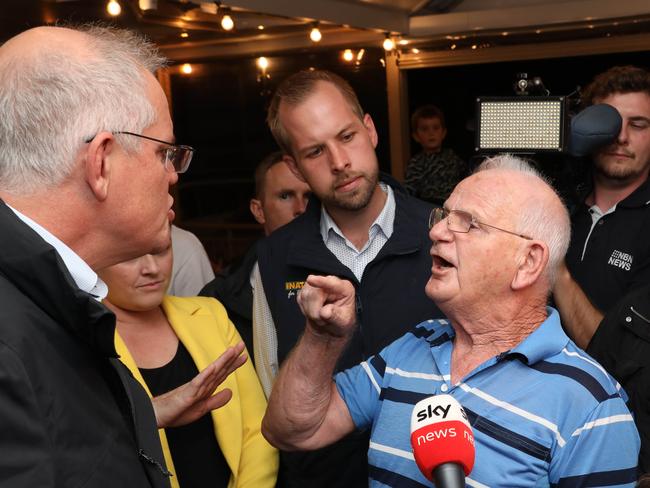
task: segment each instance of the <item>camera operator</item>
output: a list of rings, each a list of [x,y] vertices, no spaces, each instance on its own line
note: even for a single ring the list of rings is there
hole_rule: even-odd
[[[629,407],[634,411],[642,442],[639,468],[646,472],[650,465],[650,443],[645,441],[650,433],[650,374],[650,328],[648,300],[643,298],[650,294],[650,187],[648,180],[650,168],[650,72],[637,67],[626,66],[612,68],[598,75],[586,89],[585,96],[588,105],[604,103],[615,107],[622,117],[622,127],[615,141],[593,153],[591,183],[572,215],[572,239],[566,259],[566,268],[560,272],[554,291],[555,302],[561,314],[563,324],[574,341],[600,362],[622,385],[630,397]]]

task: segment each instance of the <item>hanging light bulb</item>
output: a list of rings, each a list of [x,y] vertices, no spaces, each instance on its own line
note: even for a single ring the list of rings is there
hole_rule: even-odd
[[[314,26],[311,31],[309,36],[311,40],[311,41],[316,43],[321,41],[322,37],[322,33],[321,32],[317,26]]]
[[[181,66],[181,72],[188,75],[192,73],[193,69],[191,64],[190,63],[186,63]]]
[[[221,25],[224,30],[229,31],[233,29],[234,27],[234,22],[231,16],[227,14],[223,16],[221,21]]]
[[[346,62],[350,62],[352,61],[354,57],[353,53],[351,49],[346,49],[343,53],[342,57]]]
[[[264,72],[265,72],[269,65],[269,62],[267,58],[262,56],[262,57],[257,58],[256,62],[258,67]]]
[[[112,16],[116,16],[120,15],[122,9],[121,8],[120,4],[115,0],[111,0],[107,3],[106,8],[107,12]]]
[[[383,42],[383,48],[387,51],[392,51],[395,47],[395,43],[393,39],[387,34],[385,39]]]

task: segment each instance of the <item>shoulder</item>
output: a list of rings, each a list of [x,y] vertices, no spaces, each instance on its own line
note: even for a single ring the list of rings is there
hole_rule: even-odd
[[[423,351],[429,351],[431,347],[442,343],[451,340],[452,335],[451,328],[447,320],[441,319],[427,320],[418,324],[402,336],[390,344],[383,350],[379,354],[386,363],[403,365],[417,359]]]
[[[223,317],[227,319],[227,313],[224,306],[216,298],[200,296],[194,297],[180,297],[169,295],[165,295],[162,305],[168,315],[182,315]]]
[[[562,351],[531,366],[537,371],[548,376],[548,381],[553,383],[553,387],[558,394],[565,394],[576,402],[580,401],[589,412],[599,404],[617,398],[622,401],[621,396],[622,391],[619,383],[594,359],[570,340]]]

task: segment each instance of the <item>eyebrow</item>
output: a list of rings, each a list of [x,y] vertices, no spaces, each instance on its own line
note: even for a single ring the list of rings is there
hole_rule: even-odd
[[[642,121],[646,122],[650,124],[650,118],[643,116],[639,115],[637,116],[633,116],[628,118],[628,120],[633,121]]]

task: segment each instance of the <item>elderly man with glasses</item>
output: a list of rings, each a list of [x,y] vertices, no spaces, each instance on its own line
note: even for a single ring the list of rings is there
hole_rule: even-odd
[[[432,268],[425,292],[449,318],[424,322],[368,360],[331,378],[332,372],[355,327],[354,290],[350,283],[334,277],[310,276],[298,300],[307,319],[305,333],[284,364],[274,386],[263,427],[266,436],[281,449],[313,449],[326,445],[355,429],[370,429],[369,468],[371,486],[430,486],[430,482],[418,471],[410,444],[410,421],[414,403],[437,394],[451,395],[464,407],[475,438],[476,459],[466,483],[471,486],[635,486],[639,438],[619,385],[564,334],[556,310],[545,306],[557,271],[568,246],[570,227],[568,213],[552,188],[526,162],[510,156],[500,156],[484,162],[476,173],[459,183],[443,207],[432,212],[430,222]],[[394,303],[395,307],[408,307],[409,303]]]
[[[148,253],[155,254],[169,247],[173,200],[168,189],[188,167],[194,150],[187,146],[176,146],[166,97],[152,73],[165,63],[153,45],[131,32],[93,26],[77,28],[39,27],[20,34],[0,46],[0,433],[0,485],[15,487],[168,487],[170,474],[165,467],[156,426],[181,425],[199,418],[215,406],[211,393],[224,377],[244,360],[232,348],[187,384],[152,401],[119,360],[114,347],[115,316],[100,303],[107,294],[107,286],[94,271]]]

